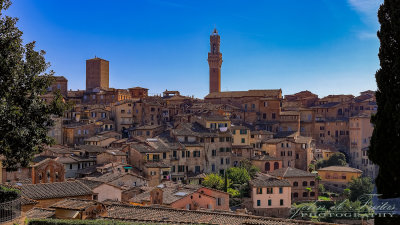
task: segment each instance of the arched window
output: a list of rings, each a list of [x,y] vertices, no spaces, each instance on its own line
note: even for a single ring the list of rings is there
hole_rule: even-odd
[[[39,179],[39,183],[43,182],[42,181],[42,174],[40,173],[38,177]]]
[[[314,186],[315,184],[315,182],[314,181],[310,181],[310,186]]]
[[[294,182],[293,185],[295,187],[299,186],[298,185],[298,182]]]
[[[276,162],[274,164],[274,170],[280,169],[279,168],[279,164],[280,163]]]
[[[265,164],[265,171],[270,171],[270,164],[271,163],[267,162]]]
[[[296,198],[298,198],[298,193],[296,191],[294,194],[293,192],[293,197]]]
[[[303,181],[303,186],[307,186],[307,181]]]
[[[55,172],[55,180],[56,182],[59,181],[59,176],[58,172]]]
[[[310,196],[313,197],[315,196],[315,192],[310,192]]]
[[[308,197],[308,192],[303,192],[303,197]]]

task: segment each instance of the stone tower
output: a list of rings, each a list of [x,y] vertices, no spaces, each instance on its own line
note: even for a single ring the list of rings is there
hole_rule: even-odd
[[[210,93],[215,92],[220,92],[221,90],[221,72],[222,58],[222,54],[220,51],[220,37],[216,29],[215,28],[213,32],[210,36],[210,52],[208,53],[209,73],[209,80],[210,82],[209,87],[209,91]]]
[[[86,90],[89,91],[93,90],[95,88],[108,89],[109,87],[109,61],[96,57],[95,58],[87,60],[86,61]]]

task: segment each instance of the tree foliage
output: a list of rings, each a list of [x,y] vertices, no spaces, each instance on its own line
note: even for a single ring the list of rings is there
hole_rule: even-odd
[[[355,201],[359,200],[363,203],[369,200],[371,196],[368,196],[368,194],[371,194],[373,190],[373,185],[371,181],[371,178],[367,177],[360,177],[355,179],[353,178],[351,182],[349,182],[348,189],[350,189],[350,199],[351,201]]]
[[[374,125],[374,129],[371,140],[368,156],[371,161],[379,166],[379,172],[375,181],[379,195],[382,194],[381,198],[391,198],[400,197],[400,0],[385,0],[378,12],[378,18],[381,25],[380,29],[377,34],[380,41],[379,57],[380,61],[380,68],[375,75],[377,85],[376,98],[378,108],[376,114],[372,116],[371,121]]]
[[[318,162],[317,164],[317,168],[321,168],[331,166],[345,166],[346,164],[346,158],[344,154],[339,152],[332,154],[327,160],[323,160]]]
[[[243,184],[248,182],[251,178],[248,172],[245,168],[239,167],[232,167],[227,170],[227,176],[232,182],[232,184]]]
[[[3,13],[11,4],[9,0],[0,0],[0,111],[0,154],[6,157],[2,163],[9,169],[15,169],[18,165],[26,167],[34,154],[40,152],[45,145],[53,144],[54,140],[47,136],[48,129],[55,124],[51,117],[53,115],[61,116],[65,107],[60,94],[56,94],[54,100],[48,105],[39,97],[47,92],[47,88],[51,85],[54,79],[53,75],[53,71],[46,72],[49,66],[44,57],[45,51],[35,51],[35,42],[30,42],[23,46],[22,39],[22,32],[16,26],[18,19],[3,15]]]
[[[226,187],[229,191],[229,189],[231,185],[231,181],[232,180],[228,179],[227,180],[226,186],[225,184],[224,177],[223,177],[218,174],[214,173],[212,174],[208,174],[204,179],[202,182],[202,185],[206,187],[212,188],[220,190],[224,190],[225,188]]]
[[[251,178],[254,178],[256,174],[256,173],[260,171],[258,167],[254,166],[249,160],[245,159],[245,160],[240,161],[240,167],[246,169]]]

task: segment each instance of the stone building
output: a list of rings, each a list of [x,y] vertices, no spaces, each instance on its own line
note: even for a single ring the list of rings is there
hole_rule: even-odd
[[[107,213],[106,206],[101,203],[93,200],[83,199],[69,198],[51,205],[50,208],[55,210],[54,213],[54,217],[57,219],[77,219],[82,220],[91,219],[95,219],[102,215],[105,216]]]
[[[277,177],[281,179],[285,179],[289,181],[291,185],[291,198],[292,202],[307,201],[314,201],[318,199],[318,181],[316,178],[316,174],[290,167],[285,167],[287,168],[283,168],[269,172],[270,175]]]
[[[370,144],[370,140],[372,135],[373,130],[373,126],[370,121],[371,117],[367,114],[361,114],[361,115],[350,117],[349,121],[350,131],[349,140],[350,138],[350,145],[349,147],[350,151],[350,155],[349,153],[351,165],[355,168],[362,170],[364,175],[372,178],[373,180],[377,175],[378,170],[377,166],[372,163],[368,158],[367,152]]]
[[[148,90],[147,88],[139,87],[135,87],[133,88],[129,88],[128,90],[131,95],[132,100],[133,99],[140,98],[144,98],[148,96]]]
[[[86,91],[90,91],[96,88],[108,89],[109,87],[109,61],[100,58],[94,57],[96,58],[86,60]]]
[[[44,183],[63,182],[65,177],[65,170],[64,165],[52,159],[48,158],[47,159],[40,161],[42,162],[37,163],[32,166],[32,176],[31,174],[32,182],[33,184]]]
[[[208,210],[229,211],[229,194],[225,192],[196,185],[185,185],[169,182],[165,182],[136,196],[130,200],[130,204],[151,205],[161,205],[165,207],[176,209],[197,210]]]
[[[285,217],[289,216],[291,205],[291,185],[289,181],[285,179],[279,179],[262,173],[258,173],[254,179],[250,181],[251,199],[251,203],[248,209],[254,213],[252,214],[264,216]]]
[[[54,92],[58,90],[61,94],[63,97],[67,97],[68,93],[68,80],[63,76],[54,76],[55,79],[53,83],[48,89],[49,92]]]
[[[72,123],[63,126],[63,144],[69,145],[71,146],[75,145],[84,144],[84,140],[95,135],[97,130],[99,130],[100,126],[99,126],[94,123],[82,124],[84,123]]]
[[[93,193],[87,186],[82,183],[78,181],[66,181],[62,182],[48,183],[33,184],[29,184],[20,186],[21,190],[21,195],[29,199],[36,200],[38,203],[34,206],[42,208],[47,208],[52,205],[58,202],[65,200],[65,198],[74,198],[92,200],[93,198]]]
[[[209,73],[210,84],[209,89],[209,93],[218,92],[222,91],[221,90],[221,72],[222,58],[222,54],[220,51],[220,35],[219,37],[218,32],[215,28],[213,32],[210,36],[210,52],[208,53]]]

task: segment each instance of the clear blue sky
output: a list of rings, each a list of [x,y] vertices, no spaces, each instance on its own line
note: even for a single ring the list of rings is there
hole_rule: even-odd
[[[377,54],[380,45],[375,33],[379,28],[376,15],[380,0],[267,0],[263,1],[167,0],[120,1],[82,0],[15,0],[6,14],[20,18],[18,25],[23,32],[24,42],[37,41],[37,49],[44,49],[47,53],[46,57],[56,74],[65,76],[69,81],[69,89],[85,89],[85,60],[97,56],[110,61],[110,86],[118,88],[141,86],[148,88],[150,94],[160,93],[165,90],[178,90],[185,95],[194,95],[201,98],[208,93],[208,72],[207,53],[209,49],[209,36],[215,25],[221,36],[221,51],[223,55],[222,74],[222,90],[275,89],[282,88],[284,94],[290,94],[303,90],[309,90],[321,96],[332,94],[357,94],[361,91],[369,89],[376,90],[374,74],[379,67]]]

